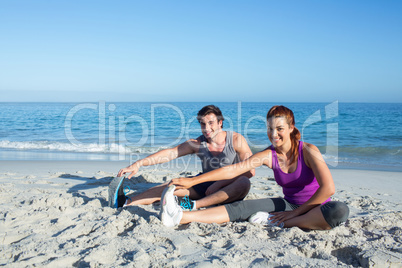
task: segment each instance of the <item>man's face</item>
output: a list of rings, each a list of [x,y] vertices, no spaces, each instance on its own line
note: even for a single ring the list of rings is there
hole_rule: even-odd
[[[219,122],[215,114],[211,113],[199,119],[201,130],[204,136],[208,139],[213,139],[222,129],[222,120],[220,121]]]

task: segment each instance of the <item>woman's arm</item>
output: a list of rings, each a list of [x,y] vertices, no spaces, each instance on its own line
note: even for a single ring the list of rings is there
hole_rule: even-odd
[[[335,187],[332,176],[320,152],[317,147],[311,144],[304,143],[303,153],[306,165],[312,169],[319,185],[320,186],[311,198],[295,210],[285,213],[277,212],[279,213],[271,213],[274,215],[273,219],[282,222],[289,219],[303,214],[307,212],[313,208],[320,205],[324,202],[335,193]]]
[[[316,192],[305,204],[307,206],[316,206],[321,204],[331,197],[335,192],[335,187],[333,179],[329,169],[324,160],[318,148],[311,144],[305,143],[303,150],[303,154],[305,157],[305,161],[306,165],[312,169],[315,176],[320,187],[318,188]],[[305,213],[305,211],[299,214]]]
[[[181,178],[173,179],[170,184],[171,186],[172,184],[176,185],[176,189],[187,189],[193,186],[204,182],[213,181],[228,180],[254,169],[260,166],[265,165],[271,168],[272,164],[272,154],[270,148],[254,155],[242,162],[217,169],[192,178]]]

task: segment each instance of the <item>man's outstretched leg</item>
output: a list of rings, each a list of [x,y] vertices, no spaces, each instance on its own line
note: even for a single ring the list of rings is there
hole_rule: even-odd
[[[210,195],[208,195],[197,200],[196,201],[196,209],[200,208],[207,207],[215,205],[230,203],[240,200],[244,199],[248,193],[250,189],[250,181],[248,177],[242,176],[231,183],[218,191]]]
[[[248,194],[250,187],[250,182],[248,177],[243,176],[236,179],[235,181],[216,192],[210,195],[203,197],[192,188],[188,189],[182,189],[174,191],[174,195],[181,197],[189,196],[191,199],[196,200],[196,209],[209,206],[234,202],[235,201],[241,200]],[[138,205],[147,205],[152,204],[161,200],[161,196],[164,190],[170,182],[167,182],[151,188],[139,194],[131,195],[127,196],[127,201],[125,206]]]
[[[160,185],[158,185],[147,190],[139,194],[132,195],[128,196],[128,199],[126,204],[127,206],[136,205],[147,205],[152,204],[161,200],[161,196],[165,188],[167,187],[169,182],[167,182]],[[196,192],[191,189],[181,189],[174,192],[175,196],[183,197],[187,195],[190,196],[195,199],[199,197]]]

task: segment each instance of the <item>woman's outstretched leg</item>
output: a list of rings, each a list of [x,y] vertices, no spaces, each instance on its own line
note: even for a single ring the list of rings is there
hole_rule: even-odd
[[[192,222],[215,223],[221,223],[229,221],[229,216],[224,206],[220,206],[202,210],[196,211],[183,212],[183,210],[177,202],[177,198],[173,195],[175,188],[174,184],[164,190],[161,198],[162,202],[161,215],[161,220],[164,225],[170,227],[176,226],[180,224],[184,224]]]
[[[216,206],[218,207],[214,207],[206,209],[195,211],[183,212],[183,215],[181,221],[180,219],[180,224],[186,224],[192,222],[213,223],[219,223],[217,224],[228,222],[230,221],[229,216],[225,207],[226,206]]]

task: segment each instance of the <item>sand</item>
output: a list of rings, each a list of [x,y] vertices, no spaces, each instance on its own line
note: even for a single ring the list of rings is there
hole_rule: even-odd
[[[343,201],[350,206],[350,219],[343,225],[328,231],[304,231],[297,228],[284,229],[251,224],[246,222],[219,224],[192,223],[174,228],[164,228],[159,219],[159,204],[118,209],[107,208],[108,184],[118,170],[128,164],[123,162],[25,161],[0,161],[0,266],[17,267],[247,267],[402,267],[402,173],[359,170],[331,170],[337,189],[333,199]],[[197,170],[185,171],[154,168],[141,170],[132,180],[125,183],[134,193],[176,177],[195,174]],[[261,168],[252,180],[252,188],[247,199],[281,196],[281,188],[277,186],[269,169]]]

